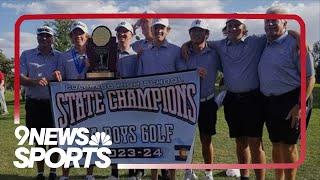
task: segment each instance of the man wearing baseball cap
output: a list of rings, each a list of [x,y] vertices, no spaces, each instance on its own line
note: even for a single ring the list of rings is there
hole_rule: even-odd
[[[300,59],[299,51],[296,47],[298,42],[293,37],[288,35],[287,26],[287,21],[284,19],[264,19],[264,26],[267,37],[267,43],[260,60],[258,68],[260,83],[260,89],[264,97],[263,110],[269,137],[272,143],[272,158],[274,163],[292,163],[297,162],[299,158],[297,146],[300,134],[300,123],[301,119],[300,114],[300,100],[301,96],[300,87],[300,78],[301,68]],[[309,52],[306,52],[306,84],[302,84],[306,87],[306,99],[301,102],[307,105],[307,123],[310,117],[312,102],[311,104],[312,92],[315,81],[313,61]],[[276,179],[296,179],[297,168],[291,169],[275,169],[275,175]],[[287,12],[283,7],[275,6],[270,8],[265,12],[268,14],[287,14]]]
[[[124,21],[119,24],[118,25],[115,30],[118,42],[118,53],[117,68],[117,72],[119,77],[131,77],[136,76],[137,68],[137,56],[136,52],[132,49],[131,43],[133,36],[133,28],[131,24],[125,21]]]
[[[117,68],[117,77],[122,78],[128,77],[132,77],[136,76],[137,66],[137,54],[132,48],[131,43],[133,36],[134,31],[132,25],[128,22],[124,21],[120,23],[119,23],[115,29],[118,42],[118,58],[116,66]],[[129,172],[129,176],[128,180],[132,180],[141,179],[143,174],[143,171],[139,170],[135,171],[134,169],[130,169]],[[112,168],[111,172],[111,176],[106,179],[110,180],[119,179],[119,175],[118,170],[116,165],[112,164],[111,167]]]
[[[36,128],[39,133],[41,128],[54,128],[51,109],[49,89],[48,84],[50,80],[53,80],[53,72],[57,69],[60,52],[56,51],[52,46],[54,42],[54,30],[47,26],[40,26],[36,31],[38,44],[37,48],[32,49],[22,52],[20,59],[20,73],[21,85],[25,87],[26,101],[25,107],[26,113],[26,126],[29,128]],[[44,161],[37,161],[37,171],[38,173],[36,179],[41,180],[45,179],[44,172]],[[56,179],[56,169],[50,169],[49,180],[53,180]],[[52,158],[53,162],[58,162],[58,154],[53,154]],[[37,147],[41,147],[46,149],[46,146],[42,146],[36,145]]]
[[[189,58],[186,64],[187,69],[197,69],[201,79],[200,106],[198,124],[200,135],[200,139],[202,147],[202,153],[205,164],[212,164],[214,157],[214,149],[212,143],[212,136],[216,134],[216,129],[217,111],[218,107],[215,101],[215,86],[214,86],[218,70],[221,71],[221,67],[220,60],[216,51],[217,50],[212,49],[207,46],[207,40],[209,36],[209,30],[208,23],[203,19],[197,19],[192,22],[189,32],[191,43],[188,49],[189,53]],[[207,169],[205,172],[205,179],[209,180],[213,180],[212,171]],[[185,179],[195,179],[190,172],[186,172]]]
[[[86,47],[89,36],[89,32],[86,24],[80,21],[74,21],[71,26],[69,35],[71,39],[73,46],[71,49],[61,54],[57,71],[55,71],[55,77],[58,81],[67,80],[79,80],[84,79],[89,66],[89,61],[86,52]],[[69,180],[69,168],[62,168],[62,175],[59,180]],[[94,180],[93,171],[93,166],[90,166],[87,170],[87,174],[85,178],[87,180]]]
[[[250,163],[250,155],[253,163],[265,163],[265,153],[262,144],[262,132],[264,123],[261,116],[261,99],[259,91],[259,83],[257,75],[257,66],[267,38],[263,35],[259,35],[247,36],[247,28],[242,19],[237,19],[231,18],[226,21],[227,35],[226,39],[213,44],[217,48],[220,55],[224,74],[224,80],[227,91],[224,102],[224,106],[225,118],[228,124],[230,137],[235,138],[236,144],[236,151],[239,163]],[[255,169],[256,179],[264,179],[265,175],[265,170]],[[247,179],[249,176],[249,169],[241,169],[240,174],[242,179]]]
[[[74,46],[61,55],[59,63],[58,71],[55,72],[57,80],[61,81],[62,80],[67,80],[84,79],[87,71],[88,69],[88,58],[86,53],[86,49],[87,41],[89,37],[87,25],[80,21],[76,21],[71,24],[69,36],[73,45]]]
[[[144,50],[140,56],[138,62],[138,68],[137,75],[146,75],[150,74],[163,73],[174,72],[178,70],[182,67],[184,68],[184,64],[180,57],[180,48],[173,44],[168,42],[166,38],[169,33],[171,29],[169,25],[169,19],[153,19],[152,26],[151,30],[153,38],[152,44],[150,48]],[[157,179],[157,170],[152,170],[152,179]],[[171,179],[175,179],[175,171],[170,169],[170,175]]]

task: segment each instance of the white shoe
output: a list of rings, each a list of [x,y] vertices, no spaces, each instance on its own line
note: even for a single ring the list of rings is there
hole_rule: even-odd
[[[87,175],[85,178],[85,180],[95,180],[95,179],[93,175]]]
[[[206,176],[205,174],[204,180],[214,180],[214,179],[212,174],[207,174]]]
[[[58,179],[61,180],[69,180],[69,177],[63,176],[62,176]]]
[[[142,180],[143,174],[141,171],[138,171],[136,175],[136,180]]]
[[[4,116],[9,115],[9,112],[3,112],[4,113],[0,114]]]
[[[240,177],[241,176],[240,171],[239,169],[227,169],[226,174],[228,177]]]
[[[137,180],[137,179],[135,176],[131,176],[127,179],[130,180]]]
[[[198,178],[196,174],[191,170],[186,170],[184,176],[184,180],[198,180]]]
[[[110,176],[105,180],[118,180],[120,179],[114,176]]]

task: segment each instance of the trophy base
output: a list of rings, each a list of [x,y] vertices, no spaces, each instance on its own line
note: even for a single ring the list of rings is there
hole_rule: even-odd
[[[106,71],[100,71],[96,72],[90,72],[86,73],[86,78],[89,79],[111,79],[115,77],[115,76],[114,72]]]

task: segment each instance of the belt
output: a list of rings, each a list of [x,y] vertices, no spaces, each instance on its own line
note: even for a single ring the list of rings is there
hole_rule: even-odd
[[[213,98],[214,98],[214,93],[204,98],[202,98],[201,97],[200,102],[204,102],[208,101]]]
[[[247,92],[244,92],[236,93],[228,91],[228,93],[229,93],[233,96],[238,98],[242,98],[251,96],[257,94],[258,94],[261,92],[257,89],[253,90]]]
[[[290,91],[279,95],[275,95],[265,96],[263,97],[268,101],[275,101],[280,102],[286,100],[288,98],[293,98],[291,97],[297,98],[298,102],[300,100],[298,99],[300,94],[300,88],[296,88],[296,89]]]

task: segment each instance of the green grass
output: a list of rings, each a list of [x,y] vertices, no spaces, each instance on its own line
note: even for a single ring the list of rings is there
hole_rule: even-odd
[[[0,142],[0,179],[32,179],[36,173],[36,168],[30,169],[18,169],[14,167],[12,162],[15,161],[14,152],[17,147],[17,141],[14,135],[14,131],[17,126],[13,124],[13,95],[11,91],[6,93],[10,115],[5,117],[1,116],[0,119],[1,137]],[[298,170],[298,179],[320,179],[320,173],[319,169],[320,163],[320,151],[318,147],[320,143],[319,133],[320,115],[319,103],[320,97],[320,85],[316,85],[314,93],[314,107],[307,134],[307,154],[305,162]],[[234,140],[229,138],[227,125],[223,117],[223,111],[221,108],[218,113],[217,131],[218,133],[213,139],[215,150],[215,162],[220,163],[236,163],[235,146]],[[268,163],[271,163],[271,145],[266,131],[264,131],[264,145]],[[200,163],[202,162],[201,149],[199,138],[196,139],[194,158],[194,162]],[[70,170],[71,179],[83,179],[85,174],[85,169],[72,169]],[[110,174],[110,169],[101,169],[95,168],[94,172],[96,179],[105,179],[106,176]],[[224,170],[214,170],[214,177],[216,180],[236,179],[226,177]],[[266,179],[274,179],[273,170],[267,170]],[[21,107],[21,124],[24,124],[24,105],[22,102]],[[177,171],[177,180],[183,179],[183,175],[184,171],[181,170]],[[126,170],[121,170],[121,177],[125,179]],[[147,175],[144,179],[150,179],[150,171],[146,170]],[[203,174],[200,170],[195,172],[202,178]],[[61,175],[61,170],[58,170],[58,175]],[[253,171],[251,171],[251,176],[254,177]]]

